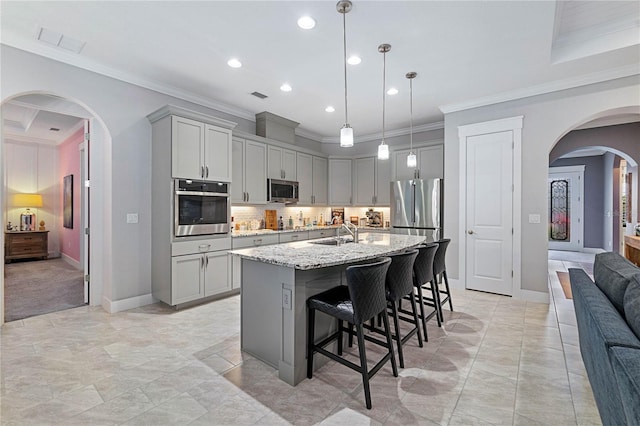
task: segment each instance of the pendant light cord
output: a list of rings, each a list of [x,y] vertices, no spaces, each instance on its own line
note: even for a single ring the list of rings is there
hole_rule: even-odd
[[[386,82],[386,52],[383,52],[383,87],[382,96],[383,104],[382,102],[383,107],[382,116],[382,141],[384,144],[385,136],[385,104],[386,96],[385,98]]]
[[[347,58],[346,35],[346,10],[342,12],[343,16],[343,37],[344,59],[344,84],[345,96],[344,94],[345,102],[345,124],[348,124],[348,120],[347,97]]]
[[[413,112],[412,103],[413,105],[412,86],[412,80],[414,79],[410,79],[410,153],[412,153],[412,149],[413,129],[413,119],[412,121]]]

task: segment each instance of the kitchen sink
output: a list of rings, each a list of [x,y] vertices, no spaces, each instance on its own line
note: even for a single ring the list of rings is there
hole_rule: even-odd
[[[334,237],[332,238],[315,240],[311,240],[308,242],[315,244],[338,246],[347,243],[352,243],[355,241],[351,238],[338,237]]]

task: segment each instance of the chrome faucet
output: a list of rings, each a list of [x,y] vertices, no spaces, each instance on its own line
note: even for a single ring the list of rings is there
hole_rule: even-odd
[[[337,235],[338,240],[340,237],[340,232],[342,228],[346,229],[353,238],[354,242],[358,244],[358,227],[355,225],[349,222],[343,222],[337,229],[336,227]],[[352,227],[353,231],[349,228]]]

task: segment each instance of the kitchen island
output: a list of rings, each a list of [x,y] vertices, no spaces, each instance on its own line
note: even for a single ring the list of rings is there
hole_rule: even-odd
[[[335,239],[329,238],[236,250],[229,252],[242,258],[241,313],[241,346],[243,350],[279,370],[279,378],[294,386],[306,377],[306,323],[307,319],[306,300],[311,296],[340,284],[346,285],[345,270],[349,265],[362,263],[414,247],[425,241],[424,237],[378,233],[365,233],[360,235],[358,243],[350,242],[334,245]],[[319,315],[316,321],[316,336],[319,341],[335,330],[335,320]]]

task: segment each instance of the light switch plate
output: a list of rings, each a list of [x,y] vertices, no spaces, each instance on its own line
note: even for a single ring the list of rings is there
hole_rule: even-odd
[[[541,223],[541,218],[540,214],[529,214],[529,223],[532,224],[537,224]]]
[[[138,214],[134,213],[131,213],[127,214],[127,223],[138,223]]]

